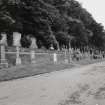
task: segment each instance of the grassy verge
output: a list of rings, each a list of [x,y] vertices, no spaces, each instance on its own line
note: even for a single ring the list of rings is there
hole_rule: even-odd
[[[95,60],[85,59],[86,60],[74,61],[74,63],[68,64],[61,63],[57,64],[49,63],[30,64],[17,66],[6,69],[6,68],[0,70],[0,81],[6,81],[16,79],[27,77],[41,74],[45,73],[49,73],[50,72],[62,70],[67,69],[71,69],[69,68],[75,67],[79,65],[82,65],[80,66],[90,64],[98,62],[105,61],[105,59],[99,59]]]
[[[51,72],[65,69],[73,67],[73,65],[71,64],[57,64],[47,63],[43,63],[41,64],[35,64],[23,65],[17,66],[10,68],[6,69],[6,68],[0,70],[0,81],[4,81],[11,80],[15,79],[22,78],[26,77],[40,74],[47,73]]]

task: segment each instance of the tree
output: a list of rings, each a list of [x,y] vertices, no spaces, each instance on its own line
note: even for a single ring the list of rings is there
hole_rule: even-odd
[[[84,9],[78,1],[74,0],[0,0],[0,31],[5,31],[9,32],[18,31],[22,33],[22,39],[26,38],[28,34],[29,35],[33,35],[37,40],[39,42],[48,49],[51,44],[53,44],[55,46],[58,44],[68,46],[71,41],[71,46],[75,47],[93,46],[100,48],[104,47],[105,45],[105,32],[103,26],[95,21],[91,14],[85,9]],[[11,34],[8,34],[8,36],[11,36]],[[25,44],[24,40],[23,41]]]

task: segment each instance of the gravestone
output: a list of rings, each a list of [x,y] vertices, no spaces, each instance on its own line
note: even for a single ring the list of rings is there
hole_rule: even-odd
[[[0,43],[1,45],[5,45],[6,47],[7,43],[7,34],[5,33],[1,33],[1,37],[2,37],[0,41]]]
[[[68,63],[68,61],[67,50],[65,48],[64,53],[64,62],[67,63]]]
[[[13,32],[13,44],[16,48],[16,65],[20,65],[21,64],[21,60],[19,52],[20,52],[20,48],[21,44],[20,42],[21,38],[21,33],[17,32]]]
[[[37,39],[33,37],[29,38],[31,39],[31,43],[30,48],[33,49],[37,48],[36,40]]]
[[[13,46],[18,47],[22,46],[21,45],[20,41],[21,39],[21,33],[17,32],[13,32]]]
[[[53,61],[55,65],[57,62],[57,54],[55,52],[53,55]]]
[[[33,37],[29,38],[31,39],[31,43],[30,47],[31,51],[30,50],[31,59],[31,63],[35,63],[35,49],[37,48],[36,39]]]
[[[1,50],[0,54],[1,52],[0,59],[0,66],[3,67],[8,67],[8,65],[7,61],[5,57],[5,47],[7,44],[7,34],[5,33],[1,33],[1,37],[2,37],[0,41],[0,52]]]
[[[72,61],[73,48],[72,50],[72,48],[69,48],[69,63],[73,62]]]

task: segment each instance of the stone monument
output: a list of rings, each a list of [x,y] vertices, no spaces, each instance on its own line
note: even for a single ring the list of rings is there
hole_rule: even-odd
[[[37,39],[33,37],[29,38],[31,39],[31,43],[30,47],[31,51],[30,50],[31,59],[31,63],[35,63],[35,50],[37,47],[36,40]]]
[[[73,49],[71,48],[69,48],[69,63],[72,63],[72,59]]]
[[[53,59],[55,65],[57,62],[57,54],[55,53],[53,55]]]
[[[68,63],[68,58],[67,53],[67,49],[65,49],[64,52],[64,59],[65,63]]]
[[[20,44],[21,37],[21,33],[17,32],[13,32],[13,44],[16,48],[16,65],[20,65],[21,63],[21,59],[19,54],[21,43]]]
[[[7,44],[7,34],[3,32],[2,34],[1,32],[1,37],[2,37],[0,41],[0,53],[1,53],[0,57],[1,55],[0,60],[0,66],[3,67],[8,67],[8,65],[7,61],[5,57],[5,47]]]

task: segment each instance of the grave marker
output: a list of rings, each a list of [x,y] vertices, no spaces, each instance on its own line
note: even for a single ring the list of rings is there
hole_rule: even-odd
[[[57,54],[55,52],[53,55],[53,60],[56,65],[57,62]]]
[[[7,34],[5,33],[1,33],[2,39],[0,41],[0,52],[1,50],[0,54],[1,53],[0,57],[1,55],[0,62],[0,66],[3,67],[8,67],[8,63],[5,57],[5,47],[7,44]]]
[[[21,42],[20,44],[21,37],[21,33],[17,32],[13,32],[13,44],[16,48],[16,65],[20,65],[21,63],[21,59],[19,54],[20,50]]]
[[[35,63],[35,49],[37,48],[36,39],[33,37],[31,37],[31,46],[30,44],[31,52],[30,51],[31,59],[31,63]]]

